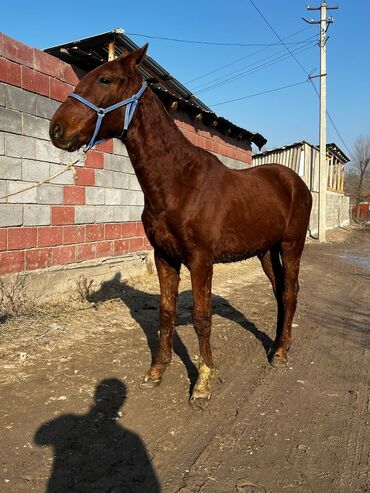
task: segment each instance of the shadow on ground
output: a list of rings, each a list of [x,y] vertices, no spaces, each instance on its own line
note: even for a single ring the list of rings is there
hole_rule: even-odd
[[[113,299],[121,299],[130,310],[131,315],[144,331],[153,361],[158,345],[158,327],[160,298],[158,294],[152,294],[137,289],[121,281],[121,275],[118,271],[111,280],[102,283],[100,289],[88,297],[88,301],[98,303]],[[222,297],[218,295],[212,295],[212,313],[218,315],[235,322],[254,335],[264,348],[267,354],[272,342],[271,338],[265,333],[261,331],[238,310]],[[190,384],[190,394],[198,376],[198,370],[191,360],[187,349],[175,329],[173,344],[174,351],[182,361],[186,368]],[[192,292],[188,290],[180,293],[178,299],[178,313],[176,325],[186,325],[192,323]]]
[[[83,415],[63,415],[42,425],[35,434],[35,444],[42,446],[52,446],[54,450],[54,460],[51,474],[45,493],[63,493],[67,492],[82,493],[160,493],[160,485],[148,455],[144,444],[138,435],[122,427],[118,422],[118,416],[119,410],[126,400],[126,386],[119,379],[107,379],[102,381],[97,385],[94,397],[95,401],[88,413]]]

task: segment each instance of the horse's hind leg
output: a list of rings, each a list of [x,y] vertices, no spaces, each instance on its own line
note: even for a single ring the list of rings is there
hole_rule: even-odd
[[[193,325],[198,337],[200,354],[199,363],[199,375],[190,400],[191,404],[201,407],[210,399],[211,393],[210,383],[214,373],[214,366],[210,344],[211,324],[211,293],[213,269],[213,265],[208,259],[197,256],[189,264],[191,276],[193,295]]]
[[[277,303],[277,312],[276,339],[278,340],[282,331],[284,318],[284,308],[282,300],[283,274],[283,270],[280,259],[280,245],[278,244],[271,247],[263,256],[259,256],[263,270],[271,282],[273,290]],[[269,351],[270,353],[275,349],[273,344]]]
[[[176,302],[178,294],[180,263],[175,261],[170,261],[163,259],[156,251],[155,259],[160,285],[160,326],[159,347],[155,357],[149,370],[144,376],[141,383],[141,387],[153,387],[160,384],[164,372],[171,360],[172,356],[173,334],[176,318]]]
[[[289,241],[285,241],[281,242],[281,256],[283,271],[283,281],[281,293],[283,308],[283,321],[280,334],[278,330],[275,342],[275,351],[272,360],[272,364],[278,364],[287,361],[287,353],[291,345],[292,337],[292,323],[296,308],[297,302],[297,297],[299,289],[298,277],[301,257],[305,239],[303,236],[303,240]]]

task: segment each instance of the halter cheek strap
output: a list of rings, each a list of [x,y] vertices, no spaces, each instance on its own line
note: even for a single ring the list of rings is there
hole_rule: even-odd
[[[108,113],[124,106],[128,106],[125,110],[124,122],[122,132],[116,137],[121,138],[125,134],[131,122],[140,98],[144,92],[147,86],[146,81],[143,81],[142,85],[138,92],[131,97],[106,108],[101,108],[96,106],[81,96],[75,93],[71,93],[69,96],[81,102],[97,113],[97,119],[94,132],[86,148],[86,151],[90,149],[95,145],[104,141],[109,140],[110,137],[105,139],[96,140],[104,117]]]

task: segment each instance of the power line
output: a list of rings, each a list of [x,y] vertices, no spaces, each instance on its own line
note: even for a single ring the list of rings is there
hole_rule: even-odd
[[[257,93],[252,94],[229,100],[224,101],[209,105],[211,107],[219,106],[225,104],[242,100],[262,95],[270,93],[275,92],[293,87],[304,84],[308,82],[308,79],[302,81],[288,85],[283,86]]]
[[[278,46],[280,43],[250,43],[228,42],[220,42],[206,41],[192,40],[163,37],[138,33],[127,33],[125,34],[132,36],[137,36],[149,39],[155,39],[174,42],[192,44],[202,45],[217,46],[228,46],[251,47],[265,47]],[[307,41],[303,40],[289,43],[294,45],[298,44],[302,44]]]
[[[236,75],[224,80],[206,87],[194,93],[197,95],[203,94],[203,93],[221,86],[228,84],[252,74],[258,71],[271,66],[275,64],[288,59],[290,55],[281,55],[269,61],[263,63],[240,74]],[[306,51],[311,48],[316,44],[314,43],[309,43],[308,45],[300,48],[296,50],[301,52]],[[272,58],[271,57],[266,58]]]
[[[217,72],[221,70],[237,63],[243,60],[251,57],[268,49],[268,47],[263,47],[263,48],[255,51],[249,54],[232,61],[226,64],[216,68],[197,77],[185,82],[187,85],[192,83],[207,76]],[[283,39],[288,39],[300,33],[309,29],[311,28],[307,27],[306,27],[302,29],[298,31],[297,31],[286,37]],[[310,39],[309,37],[307,40]]]
[[[255,4],[253,0],[249,0],[252,5],[272,31],[296,62],[305,73],[308,77],[308,79],[316,94],[319,98],[319,94],[312,80],[310,75],[305,68],[301,63],[295,56],[291,51],[287,45],[282,39]],[[346,149],[353,158],[353,156],[340,133],[328,111],[325,111],[336,133]]]

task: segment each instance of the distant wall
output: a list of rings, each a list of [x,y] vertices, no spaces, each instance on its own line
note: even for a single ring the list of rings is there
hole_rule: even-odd
[[[330,229],[341,226],[347,226],[350,222],[350,209],[349,198],[341,194],[335,192],[327,191],[326,202],[326,216],[327,228]],[[310,231],[313,235],[318,233],[318,192],[312,192],[313,202],[312,211],[310,219]]]

